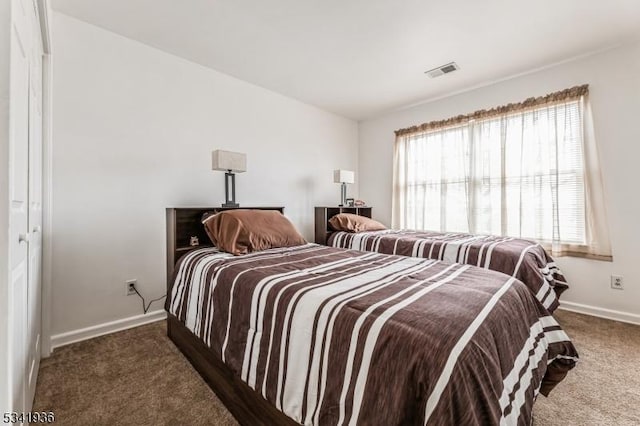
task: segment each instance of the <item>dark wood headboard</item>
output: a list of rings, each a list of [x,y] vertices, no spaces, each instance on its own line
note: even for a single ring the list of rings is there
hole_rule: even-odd
[[[330,235],[334,232],[329,225],[329,220],[335,215],[342,213],[349,213],[370,218],[372,217],[372,208],[368,206],[354,207],[315,207],[315,243],[319,244],[326,245]]]
[[[201,221],[203,214],[209,212],[217,213],[223,211],[236,209],[235,208],[219,207],[188,207],[184,208],[166,208],[167,255],[167,289],[169,290],[173,283],[171,282],[175,265],[182,255],[191,250],[199,248],[212,246]],[[240,207],[240,209],[267,210],[277,210],[284,214],[284,207]],[[199,241],[199,245],[195,246],[190,245],[191,237],[197,237]]]

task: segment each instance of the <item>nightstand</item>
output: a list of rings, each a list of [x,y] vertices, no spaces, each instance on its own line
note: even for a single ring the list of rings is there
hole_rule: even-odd
[[[326,245],[328,237],[334,231],[329,228],[328,220],[335,215],[341,213],[349,213],[371,218],[372,214],[372,207],[367,206],[357,207],[315,207],[315,242],[318,244]]]

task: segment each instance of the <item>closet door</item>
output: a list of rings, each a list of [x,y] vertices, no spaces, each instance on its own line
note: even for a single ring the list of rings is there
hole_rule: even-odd
[[[27,409],[26,395],[28,347],[27,326],[28,251],[29,238],[28,219],[29,205],[28,207],[29,183],[28,173],[29,161],[29,81],[30,77],[29,60],[30,33],[28,23],[29,10],[27,2],[12,0],[12,23],[10,49],[10,104],[9,175],[10,208],[9,217],[9,365],[11,404],[13,410],[20,411]]]
[[[42,63],[43,53],[39,21],[34,1],[28,0],[12,0],[11,9],[12,14],[10,72],[10,100],[9,185],[10,192],[9,247],[10,284],[9,289],[9,378],[12,410],[20,412],[31,411],[36,384],[40,358],[41,334],[42,186]]]
[[[29,113],[29,156],[28,229],[30,234],[28,248],[27,324],[27,366],[26,397],[27,411],[30,411],[34,396],[41,354],[41,292],[42,270],[42,161],[42,104],[42,63],[43,53],[40,28],[35,11],[31,15],[31,24],[32,41],[30,54]]]

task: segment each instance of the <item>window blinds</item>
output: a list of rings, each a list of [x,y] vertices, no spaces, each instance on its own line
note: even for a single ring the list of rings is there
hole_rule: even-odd
[[[584,122],[585,92],[561,99],[555,98],[529,105],[511,105],[488,114],[484,112],[397,131],[394,166],[394,226],[403,228],[500,235],[538,240],[558,254],[590,254],[589,245],[593,240],[586,197]],[[611,255],[600,251],[593,256],[607,257]]]

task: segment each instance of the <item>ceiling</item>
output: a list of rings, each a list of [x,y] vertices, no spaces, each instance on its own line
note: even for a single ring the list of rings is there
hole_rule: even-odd
[[[353,119],[364,119],[397,108],[463,90],[561,61],[565,59],[640,38],[640,1],[636,0],[483,0],[403,0],[227,0],[51,0],[55,10],[254,84]],[[457,72],[430,80],[423,72],[454,60],[462,68]]]

